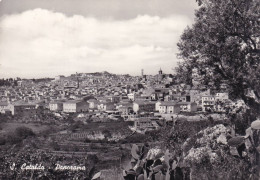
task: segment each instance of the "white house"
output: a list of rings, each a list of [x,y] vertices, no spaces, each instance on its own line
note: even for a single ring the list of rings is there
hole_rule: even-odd
[[[59,101],[54,101],[49,103],[49,107],[50,111],[62,111],[63,109],[63,102]]]
[[[217,100],[223,101],[224,100],[228,100],[229,98],[229,97],[228,93],[216,93],[215,98]]]
[[[136,95],[135,93],[131,93],[127,95],[129,100],[134,101],[135,101]]]
[[[63,103],[63,111],[69,113],[83,112],[88,110],[89,106],[88,105],[85,101],[77,100],[70,100]]]
[[[194,102],[180,102],[176,104],[180,105],[180,111],[185,112],[196,112],[197,110],[197,104]]]
[[[161,102],[160,106],[159,107],[159,113],[162,114],[166,114],[164,113],[169,114],[175,114],[180,112],[180,105],[173,102]]]
[[[204,95],[206,96],[202,96],[202,111],[211,110],[211,111],[214,110],[215,102],[216,98],[215,100],[215,96],[211,95]]]
[[[1,114],[5,113],[5,111],[10,109],[9,104],[8,102],[0,102],[0,113],[3,113]]]

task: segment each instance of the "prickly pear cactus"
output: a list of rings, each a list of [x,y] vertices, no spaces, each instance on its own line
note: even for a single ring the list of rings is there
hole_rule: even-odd
[[[174,153],[170,153],[168,149],[164,152],[161,149],[157,148],[151,148],[149,149],[147,145],[144,145],[140,147],[134,144],[132,147],[131,151],[132,157],[131,164],[132,162],[132,168],[127,170],[123,170],[123,176],[125,180],[169,180],[173,179],[176,174],[175,171],[178,165],[178,160],[179,158],[174,157]]]

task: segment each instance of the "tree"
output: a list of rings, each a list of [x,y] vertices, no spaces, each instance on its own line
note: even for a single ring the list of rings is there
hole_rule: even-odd
[[[192,85],[192,67],[190,65],[183,62],[181,63],[177,64],[179,65],[175,68],[176,77],[175,77],[177,82],[175,83],[184,83],[190,85]]]
[[[200,7],[195,14],[195,22],[192,27],[189,27],[184,31],[178,44],[179,52],[178,56],[184,60],[180,64],[188,69],[192,67],[197,69],[203,83],[218,89],[223,81],[228,85],[231,97],[235,99],[243,99],[246,104],[250,107],[253,112],[259,114],[260,110],[260,0],[228,0],[224,1],[220,0],[199,0]],[[250,97],[248,94],[250,91]]]

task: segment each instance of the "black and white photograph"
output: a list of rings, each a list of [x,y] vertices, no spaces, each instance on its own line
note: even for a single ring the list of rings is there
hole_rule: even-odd
[[[18,0],[0,0],[0,180],[260,180],[260,0]]]

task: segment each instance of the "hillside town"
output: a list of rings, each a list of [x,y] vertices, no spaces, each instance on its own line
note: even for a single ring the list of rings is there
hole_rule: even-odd
[[[27,121],[34,121],[38,119],[39,115],[52,113],[54,116],[61,117],[71,114],[76,114],[86,124],[88,120],[104,122],[109,119],[116,121],[122,120],[127,121],[134,121],[134,126],[130,129],[141,132],[158,128],[157,121],[173,121],[179,115],[185,114],[192,116],[203,114],[220,114],[225,112],[225,107],[231,103],[224,82],[221,90],[217,91],[208,88],[204,86],[197,86],[196,81],[197,76],[194,72],[193,86],[182,83],[178,84],[173,74],[166,74],[160,69],[157,75],[145,75],[142,69],[141,76],[117,75],[106,72],[98,73],[79,73],[73,74],[67,77],[61,75],[56,77],[52,80],[43,80],[41,81],[25,79],[17,81],[17,86],[2,87],[0,91],[1,96],[0,109],[1,114],[17,117],[27,118]]]

